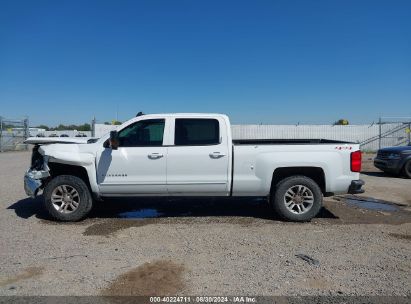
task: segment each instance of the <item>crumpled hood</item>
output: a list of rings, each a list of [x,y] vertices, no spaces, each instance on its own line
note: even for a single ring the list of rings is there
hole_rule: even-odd
[[[63,163],[67,164],[84,165],[89,165],[93,163],[95,159],[95,154],[89,145],[79,144],[51,144],[47,145],[43,145],[39,147],[39,153],[45,156],[49,156],[49,161]]]
[[[63,143],[73,143],[86,144],[91,138],[84,138],[64,137],[30,137],[24,141],[24,143],[29,144],[44,144]]]

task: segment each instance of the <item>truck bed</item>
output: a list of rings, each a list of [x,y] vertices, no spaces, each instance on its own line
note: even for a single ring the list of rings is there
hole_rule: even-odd
[[[336,140],[322,139],[239,139],[235,140],[233,139],[232,141],[234,145],[303,145],[308,144],[306,145],[319,144],[353,144],[352,142],[348,142]]]

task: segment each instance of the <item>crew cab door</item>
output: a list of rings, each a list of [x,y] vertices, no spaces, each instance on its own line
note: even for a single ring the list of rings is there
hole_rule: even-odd
[[[97,161],[97,179],[100,189],[101,195],[150,195],[167,194],[166,177],[166,164],[167,148],[163,146],[163,141],[166,119],[147,119],[145,120],[140,120],[129,125],[119,131],[119,146],[117,150],[105,147]]]
[[[229,145],[226,132],[226,128],[224,120],[216,118],[181,118],[175,117],[171,130],[174,138],[173,143],[168,147],[167,166],[167,184],[168,190],[171,195],[228,195],[229,191],[228,187],[229,169]]]

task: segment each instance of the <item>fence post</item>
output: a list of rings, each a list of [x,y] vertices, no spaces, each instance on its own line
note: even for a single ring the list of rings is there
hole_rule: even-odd
[[[95,116],[92,120],[91,125],[91,137],[95,137],[95,125],[96,121]]]
[[[0,116],[0,152],[3,152],[2,144],[3,138],[2,132],[3,130],[3,117]]]
[[[23,120],[24,132],[24,137],[26,140],[29,136],[28,118],[26,118]]]
[[[408,125],[408,132],[409,130],[408,135],[408,145],[411,145],[411,121]]]
[[[24,137],[25,141],[30,135],[29,130],[29,120],[30,119],[26,118],[23,120],[24,132]],[[26,150],[28,150],[28,144],[24,145],[26,146]]]
[[[381,126],[382,120],[380,116],[379,121],[379,149],[381,149],[381,145],[382,133],[382,128]]]

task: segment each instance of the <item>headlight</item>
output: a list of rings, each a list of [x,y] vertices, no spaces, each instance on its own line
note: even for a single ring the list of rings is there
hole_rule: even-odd
[[[400,158],[400,154],[398,153],[391,153],[389,154],[388,155],[388,159],[398,159]]]

